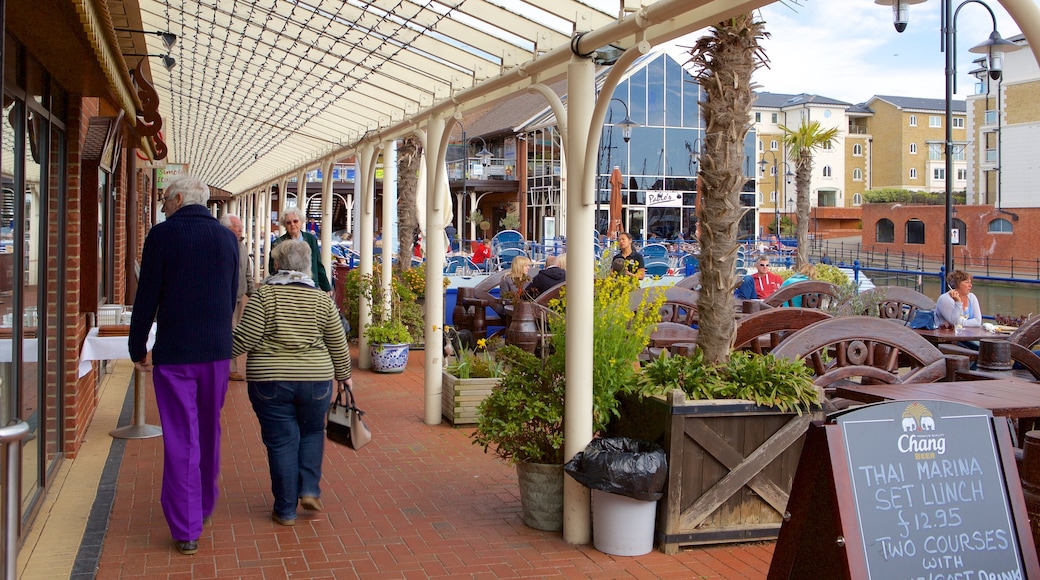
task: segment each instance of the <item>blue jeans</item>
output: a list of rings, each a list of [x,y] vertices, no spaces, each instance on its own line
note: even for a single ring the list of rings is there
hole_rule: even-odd
[[[263,442],[267,448],[274,501],[273,513],[282,519],[294,519],[299,496],[320,497],[320,484],[325,432],[325,420],[331,401],[332,381],[272,381],[272,382],[248,382],[248,394],[260,425]]]

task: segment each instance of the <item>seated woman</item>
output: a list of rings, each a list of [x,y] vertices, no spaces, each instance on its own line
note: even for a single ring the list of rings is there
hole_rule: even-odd
[[[503,303],[510,304],[514,302],[517,297],[521,296],[531,280],[528,272],[533,262],[527,256],[517,256],[512,261],[509,273],[502,277],[500,284],[500,295]]]
[[[807,262],[799,267],[795,273],[784,281],[781,288],[803,281],[812,280],[816,278],[816,270],[815,266]],[[789,305],[795,307],[802,307],[802,300],[801,296],[796,296],[790,300]]]
[[[941,327],[951,328],[972,327],[978,327],[982,325],[982,314],[978,299],[972,291],[972,275],[962,270],[954,270],[947,275],[948,292],[943,293],[936,301],[937,320]],[[977,350],[979,349],[979,343],[972,341],[964,341],[957,344]]]

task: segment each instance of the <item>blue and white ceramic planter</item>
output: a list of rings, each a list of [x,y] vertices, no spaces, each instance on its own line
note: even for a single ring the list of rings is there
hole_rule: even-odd
[[[406,343],[402,344],[374,344],[370,346],[371,350],[372,370],[376,372],[391,373],[399,373],[403,372],[407,364],[409,352],[409,344]]]

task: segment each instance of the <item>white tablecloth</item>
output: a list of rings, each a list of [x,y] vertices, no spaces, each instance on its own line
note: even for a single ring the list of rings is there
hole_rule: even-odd
[[[78,368],[78,377],[84,376],[91,371],[91,361],[100,360],[130,359],[127,336],[98,337],[98,327],[90,330],[85,340],[80,354]],[[149,351],[154,347],[156,326],[152,324],[147,343],[147,347]]]

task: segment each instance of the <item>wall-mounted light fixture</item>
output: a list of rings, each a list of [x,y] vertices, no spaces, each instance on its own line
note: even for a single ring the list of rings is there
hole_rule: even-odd
[[[125,54],[122,56],[135,57],[155,57],[160,58],[167,71],[171,71],[176,65],[176,60],[168,54]]]
[[[161,37],[163,44],[167,51],[171,50],[175,45],[178,38],[176,35],[167,31],[150,31],[122,28],[114,28],[115,31],[120,31],[147,34],[154,34]]]

